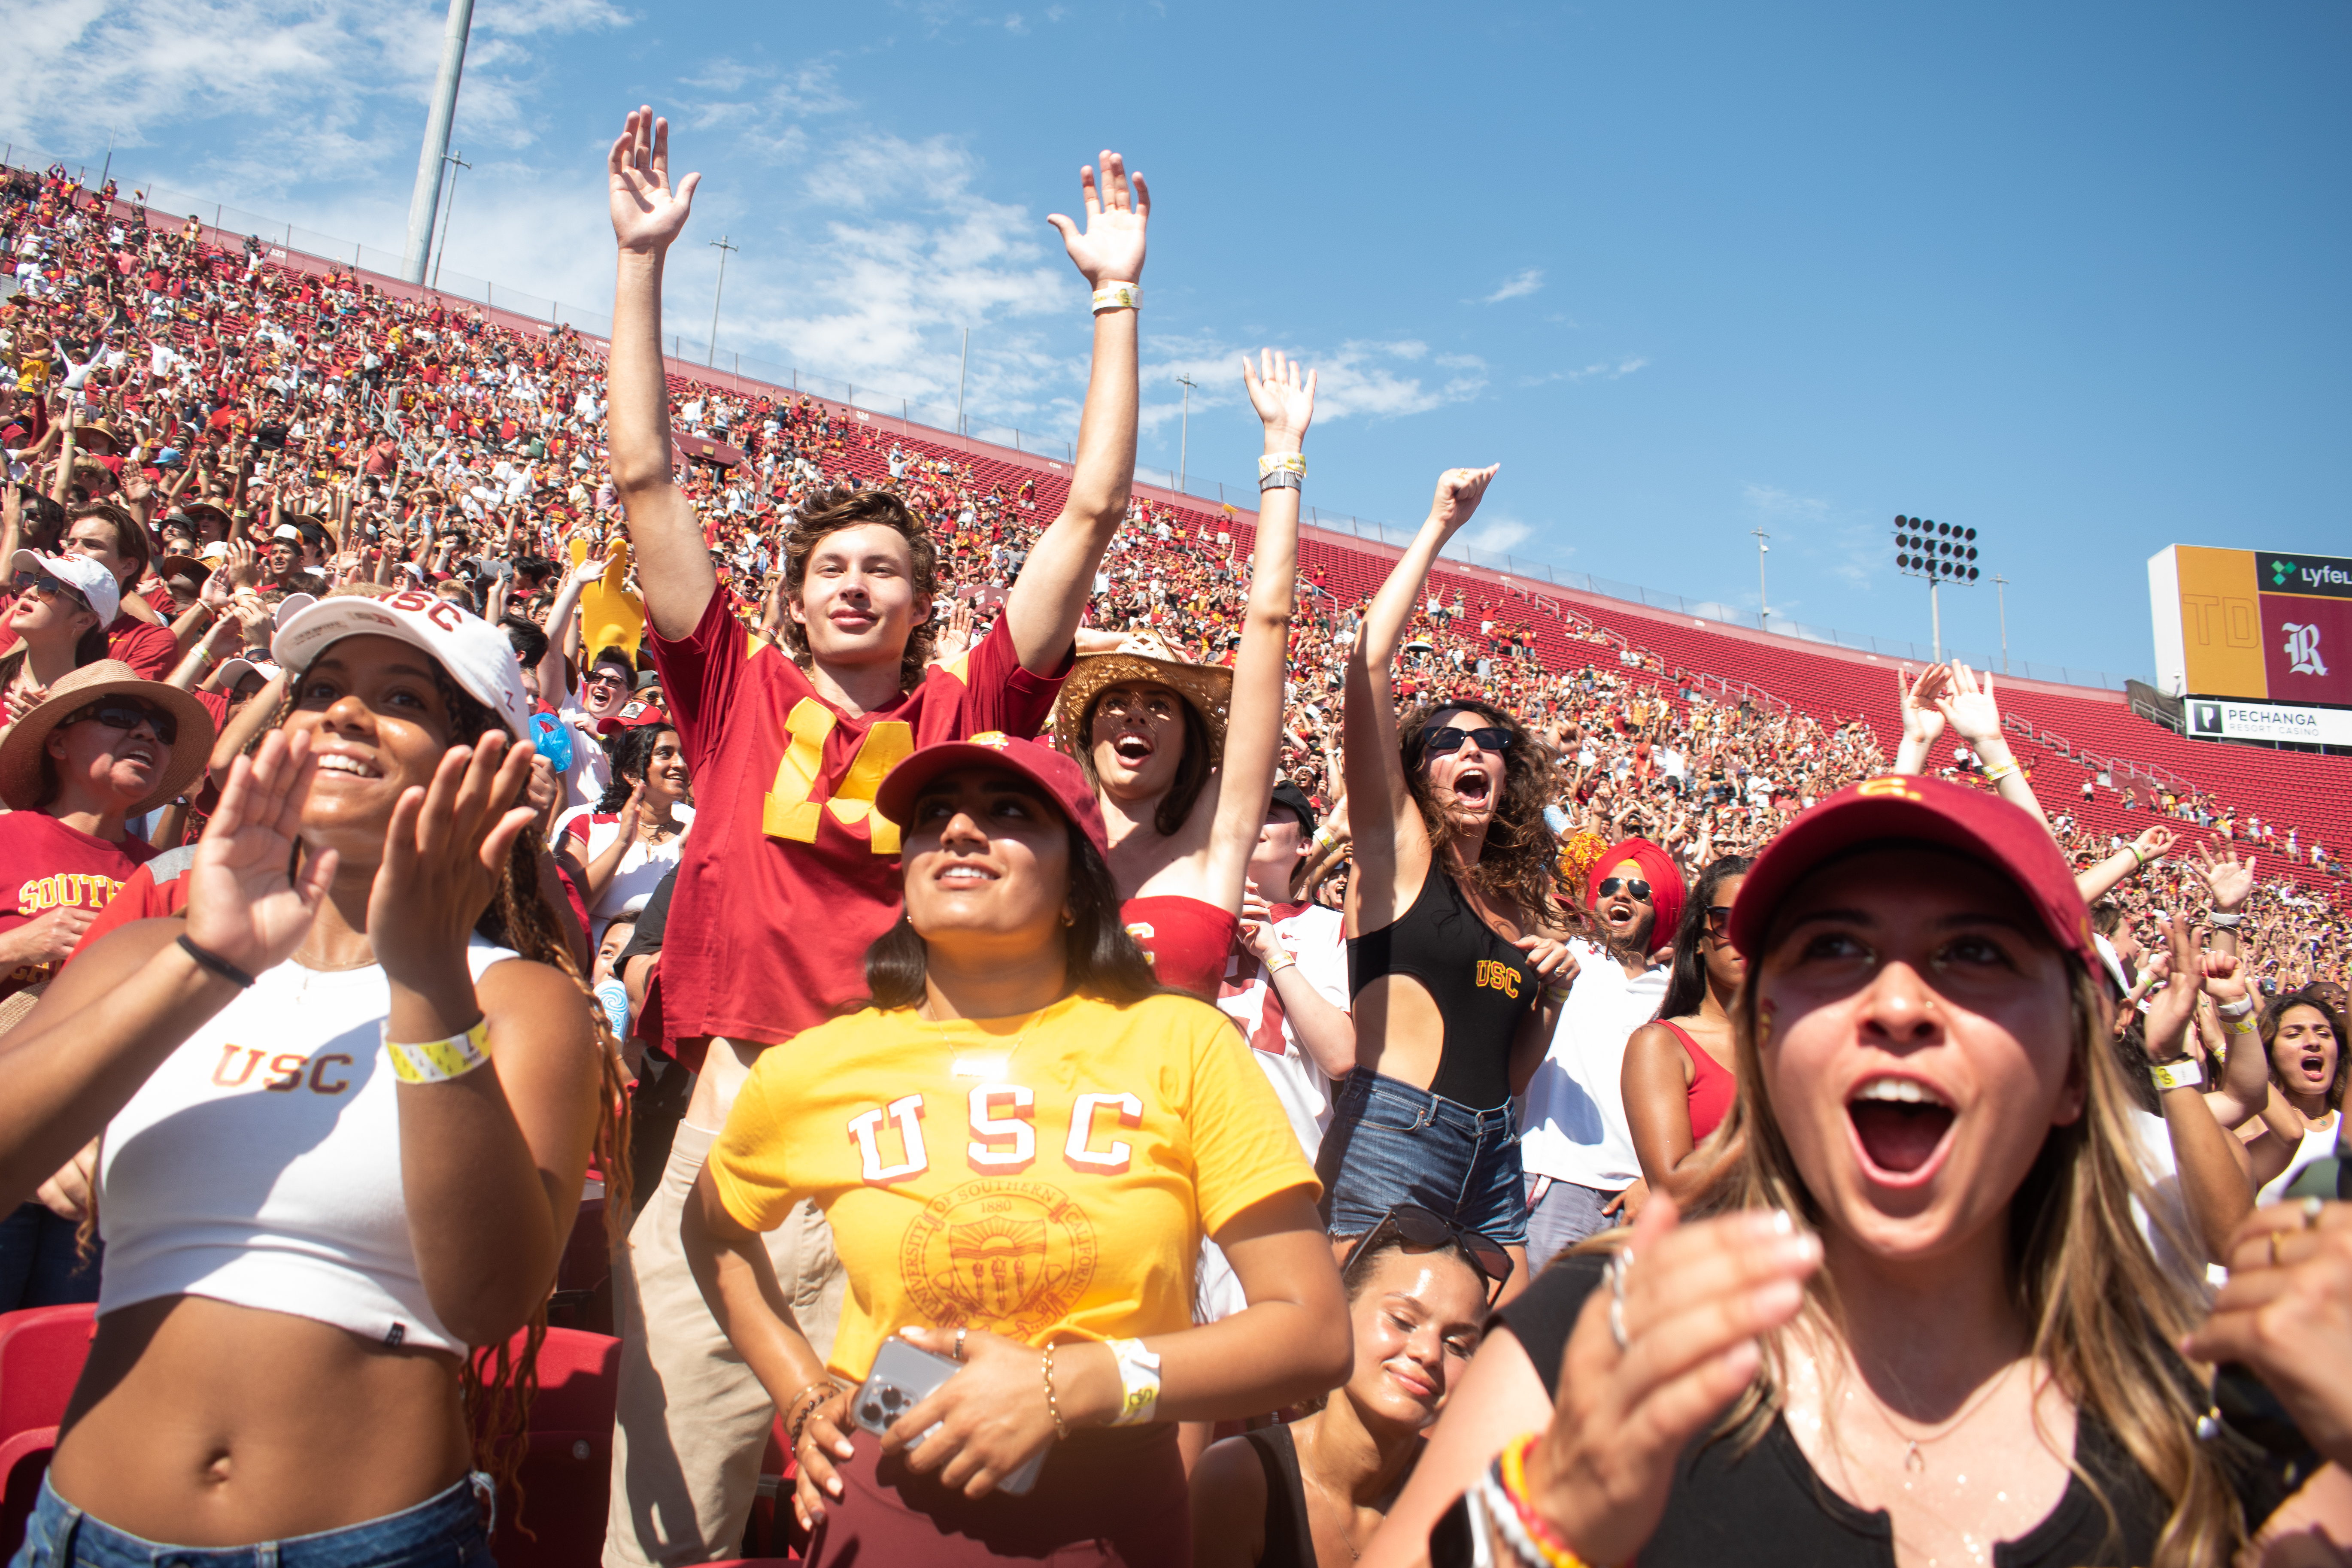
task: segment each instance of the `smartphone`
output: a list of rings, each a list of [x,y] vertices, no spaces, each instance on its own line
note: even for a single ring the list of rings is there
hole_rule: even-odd
[[[854,1396],[850,1415],[855,1425],[879,1436],[900,1417],[959,1372],[960,1364],[951,1359],[924,1351],[894,1334],[876,1355],[867,1378]],[[1033,1489],[1050,1445],[998,1484],[996,1489],[1016,1496],[1024,1496]]]

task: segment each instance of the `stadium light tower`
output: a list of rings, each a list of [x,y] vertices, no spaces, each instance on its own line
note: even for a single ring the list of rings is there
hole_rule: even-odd
[[[449,0],[439,70],[430,105],[411,206],[402,265],[402,277],[410,283],[424,283],[443,181],[454,113],[469,31],[473,0]]]
[[[1971,584],[1979,579],[1977,529],[1899,515],[1895,520],[1896,551],[1895,564],[1903,574],[1926,577],[1929,583],[1933,657],[1937,663],[1942,661],[1938,590],[1943,584]]]
[[[1769,552],[1769,535],[1759,526],[1750,531],[1759,540],[1759,629],[1769,630],[1769,599],[1766,590],[1765,555]]]

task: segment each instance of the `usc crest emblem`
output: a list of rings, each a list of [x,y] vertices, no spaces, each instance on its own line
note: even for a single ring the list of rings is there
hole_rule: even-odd
[[[1086,1213],[1064,1191],[1045,1183],[1014,1177],[975,1180],[929,1202],[908,1226],[901,1242],[900,1272],[909,1297],[930,1323],[967,1323],[1025,1341],[1066,1316],[1084,1296],[1097,1265],[1098,1246]]]

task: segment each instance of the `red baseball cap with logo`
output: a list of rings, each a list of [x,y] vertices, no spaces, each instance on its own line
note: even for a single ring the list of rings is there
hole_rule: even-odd
[[[905,833],[918,793],[940,774],[968,766],[1006,769],[1027,779],[1060,807],[1107,860],[1108,852],[1107,829],[1100,807],[1077,763],[1056,749],[999,731],[983,731],[962,741],[936,743],[909,753],[887,775],[876,795],[876,809]]]
[[[1953,850],[1986,865],[2012,882],[2031,905],[2055,944],[2096,973],[2100,968],[2086,906],[2076,888],[2074,872],[2045,826],[2026,811],[1993,795],[1932,777],[1889,773],[1849,786],[1809,808],[1770,842],[1748,875],[1735,901],[1728,933],[1735,947],[1752,963],[1759,959],[1771,917],[1792,889],[1819,865],[1847,849],[1870,843],[1924,843]]]

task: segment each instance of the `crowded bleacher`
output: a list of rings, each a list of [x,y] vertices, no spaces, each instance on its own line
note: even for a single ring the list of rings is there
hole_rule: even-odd
[[[0,170],[5,599],[0,1053],[25,1090],[0,1126],[16,1205],[0,1235],[0,1532],[33,1568],[83,1560],[341,1540],[339,1563],[436,1552],[634,1568],[719,1561],[1233,1563],[2320,1562],[2352,1546],[2352,1210],[2338,1201],[2352,761],[2188,741],[2101,691],[1811,646],[1468,565],[1446,553],[1495,474],[1447,468],[1416,542],[1399,552],[1300,525],[1313,374],[1270,353],[1240,367],[1266,437],[1255,513],[1136,485],[1137,358],[1149,191],[1107,153],[1061,233],[1095,307],[1094,379],[1068,462],[1022,454],[663,357],[660,262],[691,204],[651,113],[632,114],[610,157],[619,282],[609,342],[222,232],[56,168]],[[223,1378],[204,1342],[283,1356],[269,1377]]]

